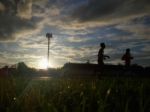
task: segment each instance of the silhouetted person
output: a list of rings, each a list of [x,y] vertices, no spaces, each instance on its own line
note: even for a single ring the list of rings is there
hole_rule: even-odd
[[[102,67],[104,64],[103,60],[105,60],[107,58],[111,58],[109,56],[105,55],[104,54],[105,44],[103,43],[101,43],[100,46],[101,47],[98,53],[98,65]]]
[[[101,72],[100,73],[98,76],[99,80],[100,79],[102,74],[103,74],[104,70],[104,64],[103,60],[107,59],[105,58],[111,58],[109,56],[105,55],[104,54],[105,44],[104,43],[100,43],[100,47],[102,48],[99,49],[98,56],[98,66],[100,67],[96,68],[95,72],[94,70],[95,74],[97,74],[97,70]],[[101,75],[100,76],[100,74],[101,74]]]
[[[126,53],[122,56],[122,60],[126,61],[125,62],[126,67],[127,66],[130,66],[131,62],[131,61],[133,58],[130,53],[130,49],[128,49],[130,48],[126,49]]]

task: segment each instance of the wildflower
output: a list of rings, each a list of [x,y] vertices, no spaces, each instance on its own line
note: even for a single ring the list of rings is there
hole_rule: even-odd
[[[70,88],[69,84],[68,86],[68,90]]]
[[[16,101],[16,97],[14,97],[13,100]]]
[[[107,95],[109,95],[111,91],[110,87],[107,91]]]
[[[80,94],[80,96],[83,96],[84,94],[83,90]]]

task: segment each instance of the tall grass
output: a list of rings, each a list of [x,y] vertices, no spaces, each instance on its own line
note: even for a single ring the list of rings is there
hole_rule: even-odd
[[[150,112],[150,87],[149,83],[150,79],[132,79],[128,78],[124,79],[116,78],[104,78],[100,80],[96,79],[68,79],[54,78],[47,80],[39,80],[30,78],[14,77],[10,77],[6,78],[0,78],[0,112]]]

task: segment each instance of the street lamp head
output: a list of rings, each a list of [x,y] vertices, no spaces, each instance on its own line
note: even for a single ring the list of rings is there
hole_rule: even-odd
[[[48,38],[52,38],[52,33],[47,33],[46,36]]]

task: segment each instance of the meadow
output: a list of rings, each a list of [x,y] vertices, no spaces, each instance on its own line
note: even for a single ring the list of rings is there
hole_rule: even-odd
[[[99,79],[89,78],[48,78],[40,79],[25,77],[15,77],[0,77],[0,112],[150,112],[150,79],[144,78],[143,79],[137,78],[111,78],[107,77]]]

